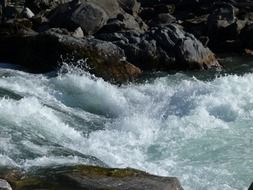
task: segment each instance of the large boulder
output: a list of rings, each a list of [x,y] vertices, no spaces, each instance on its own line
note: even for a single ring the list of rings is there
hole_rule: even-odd
[[[61,5],[57,8],[57,9],[53,11],[53,14],[49,18],[51,26],[56,27],[62,27],[66,28],[70,30],[74,30],[80,26],[85,33],[88,34],[93,34],[98,31],[98,30],[104,26],[108,19],[108,17],[105,11],[101,8],[95,4],[91,3],[76,3],[73,2]]]
[[[130,14],[135,15],[139,12],[140,7],[140,3],[138,2],[136,1],[138,0],[118,0],[120,7],[124,10]]]
[[[29,8],[32,12],[37,13],[38,13],[45,10],[46,9],[53,9],[60,5],[61,4],[67,3],[73,0],[25,0],[25,6]]]
[[[159,28],[155,28],[152,32],[154,37],[162,48],[169,54],[174,54],[177,64],[178,68],[185,69],[200,69],[219,68],[221,67],[215,57],[214,53],[208,48],[203,46],[203,44],[192,35],[186,32],[181,29],[176,25],[172,24],[165,27]]]
[[[148,32],[141,34],[133,31],[129,32],[113,33],[105,33],[96,35],[97,38],[104,40],[112,41],[113,43],[122,48],[125,52],[127,58],[130,62],[139,67],[143,70],[167,70],[178,69],[182,70],[189,69],[200,69],[221,68],[214,54],[210,49],[206,47],[198,40],[192,35],[188,33],[183,30],[178,26],[174,24],[169,24],[171,25],[156,27],[152,28],[150,32]]]
[[[82,2],[87,2],[85,1],[95,4],[104,10],[110,18],[116,18],[119,13],[122,13],[122,10],[119,5],[118,0],[79,0]]]
[[[107,190],[111,189],[116,190],[125,190],[129,189],[134,190],[141,190],[145,189],[152,190],[183,190],[177,178],[173,177],[163,177],[151,175],[147,173],[138,170],[132,169],[118,169],[104,168],[93,166],[70,166],[68,167],[61,167],[38,169],[34,172],[29,173],[25,175],[11,175],[5,174],[4,177],[11,182],[15,190],[42,189],[69,189],[82,190],[86,189],[99,190],[103,189]]]
[[[234,39],[237,34],[236,15],[236,8],[232,5],[228,3],[223,3],[225,4],[217,5],[217,7],[210,15],[208,19],[208,30],[209,36],[213,39],[217,39],[214,41],[224,40],[222,41],[229,39]]]
[[[109,19],[107,24],[98,32],[103,33],[110,33],[119,32],[134,31],[140,33],[145,33],[143,32],[147,31],[147,25],[141,20],[139,20],[135,17],[127,13],[121,13],[123,14],[118,14],[117,18]]]
[[[0,59],[1,61],[5,60],[14,63],[25,66],[33,71],[38,72],[49,71],[58,67],[62,63],[62,59],[68,60],[66,59],[74,57],[76,61],[82,59],[87,59],[84,66],[87,70],[96,75],[112,82],[117,82],[119,83],[128,81],[137,77],[141,74],[140,69],[129,63],[125,59],[124,51],[112,43],[90,38],[79,39],[71,36],[57,33],[53,31],[49,31],[39,35],[27,36],[23,37],[23,36],[0,37]]]
[[[248,25],[241,31],[240,38],[242,45],[243,48],[245,48],[253,50],[253,40],[252,36],[253,32],[253,24],[250,24]]]
[[[248,190],[253,190],[253,183],[252,183],[249,188]]]

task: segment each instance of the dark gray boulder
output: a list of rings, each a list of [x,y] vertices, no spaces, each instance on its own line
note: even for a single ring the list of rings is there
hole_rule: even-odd
[[[73,0],[25,0],[25,6],[29,8],[33,12],[36,14],[42,11],[45,11],[47,9],[51,9],[51,10],[55,8],[61,4],[67,3]]]
[[[252,36],[253,32],[253,24],[250,24],[248,25],[241,31],[240,38],[242,45],[243,48],[245,48],[253,50],[253,40]]]
[[[228,3],[224,3],[222,4],[216,5],[217,8],[212,12],[208,18],[208,33],[211,40],[218,41],[224,41],[230,39],[235,39],[238,34],[236,20],[237,22],[236,13],[236,8],[232,5]]]
[[[140,7],[140,3],[138,2],[136,1],[138,0],[118,0],[120,7],[125,11],[130,14],[135,15],[139,12]]]
[[[141,70],[135,66],[126,61],[124,52],[122,49],[110,42],[103,41],[92,38],[87,38],[79,39],[62,33],[49,30],[49,31],[38,35],[26,36],[20,36],[0,37],[0,61],[4,60],[10,62],[21,65],[35,72],[45,72],[57,68],[61,64],[63,60],[68,61],[68,58],[73,58],[72,63],[81,59],[87,59],[83,66],[85,68],[90,72],[109,81],[119,83],[125,82],[133,79],[137,77],[141,74]]]
[[[118,169],[106,168],[91,166],[71,166],[67,167],[60,167],[39,169],[35,172],[24,175],[20,174],[13,175],[18,177],[10,177],[11,175],[5,175],[5,178],[11,182],[16,190],[41,189],[68,189],[83,190],[85,189],[100,190],[102,189],[107,190],[111,189],[116,190],[177,190],[183,190],[177,178],[173,177],[163,177],[151,175],[147,173],[137,170],[128,168],[126,169]]]
[[[81,2],[89,2],[93,4],[95,4],[105,11],[109,17],[110,18],[116,18],[119,13],[122,13],[122,9],[121,8],[119,5],[118,0],[81,0]]]
[[[174,54],[178,67],[182,69],[200,69],[219,68],[221,67],[218,62],[213,52],[209,48],[202,46],[204,45],[191,34],[185,32],[176,25],[172,24],[162,28],[155,28],[152,32],[153,36],[161,47],[169,54]]]
[[[108,19],[108,17],[105,11],[95,4],[91,3],[84,3],[76,4],[72,2],[70,3],[60,5],[56,10],[55,9],[49,19],[51,26],[56,27],[62,27],[66,28],[70,30],[74,30],[80,26],[85,33],[88,34],[93,34],[98,31],[98,30],[104,26]]]
[[[134,31],[140,33],[144,33],[147,29],[147,27],[145,23],[141,20],[135,19],[137,18],[127,13],[121,13],[123,14],[118,14],[116,18],[110,19],[109,19],[107,24],[98,32],[101,33],[110,33],[119,32]]]
[[[170,25],[152,28],[150,32],[148,32],[141,34],[137,32],[132,31],[128,32],[112,33],[107,33],[97,34],[96,37],[100,39],[110,41],[122,48],[125,52],[127,58],[130,62],[139,67],[143,70],[170,70],[175,69],[179,70],[192,69],[200,69],[221,68],[214,54],[210,49],[206,47],[198,40],[192,35],[184,31],[179,26],[172,24]]]
[[[253,190],[253,183],[252,183],[249,188],[248,190]]]

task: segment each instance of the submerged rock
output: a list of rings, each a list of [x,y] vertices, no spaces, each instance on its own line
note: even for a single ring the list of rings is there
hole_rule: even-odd
[[[114,169],[104,168],[92,166],[71,166],[69,167],[48,168],[44,169],[36,169],[29,173],[24,175],[16,175],[19,177],[8,177],[8,175],[5,175],[5,179],[9,181],[12,185],[14,190],[42,189],[62,189],[69,190],[73,189],[78,190],[90,189],[97,190],[103,189],[108,190],[112,189],[117,190],[125,190],[129,189],[134,190],[183,190],[177,178],[171,177],[162,177],[151,175],[147,173],[133,169]]]

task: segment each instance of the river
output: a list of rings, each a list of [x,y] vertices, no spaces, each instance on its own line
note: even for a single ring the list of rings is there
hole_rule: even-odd
[[[204,77],[200,74],[188,73],[157,74],[132,84],[118,86],[111,84],[73,67],[65,67],[60,73],[33,74],[14,69],[8,68],[0,69],[0,168],[19,168],[26,170],[37,167],[60,165],[87,164],[98,164],[97,160],[86,155],[94,156],[110,167],[130,167],[140,169],[157,175],[178,177],[185,190],[246,190],[253,179],[253,73],[231,73]]]

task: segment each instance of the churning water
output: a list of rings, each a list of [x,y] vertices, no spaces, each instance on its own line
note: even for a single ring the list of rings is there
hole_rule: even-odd
[[[154,174],[178,177],[186,190],[245,190],[253,180],[253,74],[245,74],[241,76],[233,75],[222,76],[208,81],[201,80],[181,74],[170,75],[156,78],[147,82],[120,86],[116,86],[83,72],[72,70],[55,76],[31,74],[11,69],[0,69],[0,166],[28,169],[34,166],[42,166],[68,164],[102,164],[102,162],[111,167],[132,167],[147,171]]]

